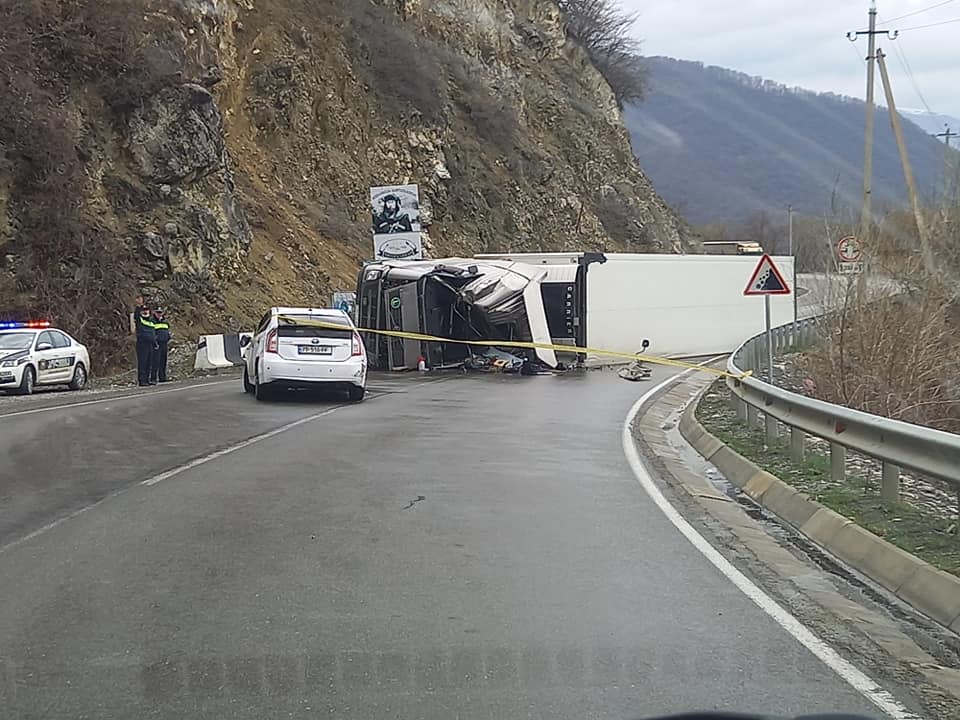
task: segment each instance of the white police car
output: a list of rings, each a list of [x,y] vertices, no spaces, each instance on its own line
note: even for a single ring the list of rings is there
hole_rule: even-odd
[[[90,361],[87,348],[65,332],[49,326],[48,322],[0,322],[0,390],[29,395],[37,385],[67,385],[75,391],[85,387],[89,375]]]

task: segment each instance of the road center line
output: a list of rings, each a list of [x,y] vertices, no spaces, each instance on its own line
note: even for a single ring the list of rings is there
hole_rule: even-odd
[[[191,461],[156,475],[135,485],[119,489],[91,504],[74,511],[0,547],[0,554],[37,537],[51,530],[65,522],[71,520],[109,500],[116,498],[133,487],[142,486],[151,486],[180,474],[186,471],[278,435],[292,429],[336,412],[346,406],[337,406],[292,422]]]
[[[278,435],[299,426],[329,415],[342,408],[341,405],[292,422],[275,429],[240,442],[196,459],[142,481],[140,485],[151,486],[214,460]]]
[[[631,407],[624,422],[622,433],[622,447],[631,469],[645,492],[683,536],[738,589],[789,634],[855,690],[894,720],[920,720],[919,716],[911,712],[878,684],[837,652],[748,578],[707,541],[666,498],[651,477],[638,452],[633,433],[633,427],[639,413],[657,394],[693,371],[692,369],[677,374],[660,383],[645,394]],[[702,363],[707,365],[719,358]]]

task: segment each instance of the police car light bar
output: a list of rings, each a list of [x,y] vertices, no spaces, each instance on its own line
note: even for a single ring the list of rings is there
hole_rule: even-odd
[[[19,322],[9,321],[11,322],[0,322],[0,330],[7,329],[38,329],[51,327],[49,321],[41,321]]]

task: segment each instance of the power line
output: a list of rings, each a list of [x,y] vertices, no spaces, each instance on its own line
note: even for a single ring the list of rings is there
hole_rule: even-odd
[[[901,29],[900,32],[904,32],[940,26],[943,25],[960,22],[960,18],[955,18],[953,19],[924,25],[905,28]]]
[[[934,114],[930,106],[926,100],[920,88],[906,54],[905,50],[902,46],[902,43],[897,43],[893,45],[898,60],[913,88],[925,109],[930,115]],[[947,2],[942,2],[937,5],[924,9],[929,10],[947,4]],[[900,17],[893,20],[883,21],[886,25],[905,16]],[[907,15],[919,14],[924,11],[916,11]],[[949,3],[954,0],[948,0]]]
[[[849,45],[861,64],[865,62],[865,59],[860,53],[857,49],[855,44],[851,44]]]
[[[899,20],[921,14],[954,2],[956,0],[943,0],[943,1],[928,7],[907,13],[903,15],[895,17],[886,22],[888,23],[895,22]]]
[[[934,114],[926,100],[919,86],[905,53],[900,44],[893,44],[899,61],[916,93],[925,108],[929,114]]]

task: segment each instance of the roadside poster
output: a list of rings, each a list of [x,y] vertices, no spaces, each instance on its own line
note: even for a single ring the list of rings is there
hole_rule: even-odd
[[[420,216],[419,190],[417,184],[407,185],[381,186],[371,188],[371,213],[375,260],[392,259],[421,260],[423,255]]]

